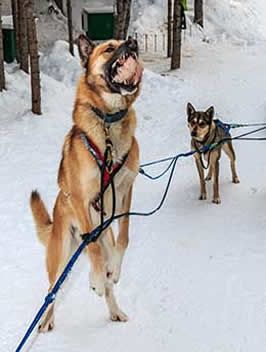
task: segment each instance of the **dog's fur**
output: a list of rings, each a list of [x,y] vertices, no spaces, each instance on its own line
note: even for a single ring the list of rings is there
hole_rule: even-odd
[[[100,170],[95,160],[86,148],[80,136],[81,130],[95,144],[103,155],[106,147],[106,139],[103,122],[91,109],[91,105],[99,109],[106,114],[113,114],[123,109],[128,108],[126,116],[121,120],[112,124],[109,129],[114,163],[122,159],[123,155],[128,153],[128,157],[120,170],[114,178],[116,193],[116,214],[127,213],[130,208],[133,183],[139,169],[139,151],[137,142],[134,136],[136,125],[136,119],[135,112],[132,106],[140,91],[142,70],[142,65],[138,58],[137,43],[131,38],[124,42],[111,40],[97,46],[84,36],[80,36],[78,42],[82,65],[85,69],[78,84],[73,114],[74,125],[66,137],[63,148],[63,152],[58,174],[58,182],[60,190],[55,203],[52,221],[37,191],[33,191],[31,197],[31,207],[36,226],[39,239],[46,247],[46,262],[50,286],[49,291],[53,288],[55,282],[65,266],[74,249],[81,241],[80,234],[88,233],[100,224],[100,215],[92,205],[100,191]],[[120,274],[122,260],[128,244],[128,233],[129,221],[128,217],[124,217],[119,220],[119,233],[116,241],[110,226],[96,242],[88,245],[86,251],[91,263],[90,286],[99,296],[104,295],[110,312],[111,319],[118,321],[127,321],[127,316],[119,308],[113,293],[113,284],[118,282]],[[112,83],[109,69],[117,57],[126,50],[132,52],[138,69],[138,75],[131,80],[132,85],[127,87],[128,81]],[[45,332],[52,329],[54,325],[54,307],[52,303],[47,310],[39,326],[39,331]],[[111,216],[112,208],[112,194],[110,186],[104,194],[104,202],[105,220]],[[125,55],[121,60],[125,60]]]
[[[198,150],[211,143],[221,141],[222,139],[230,137],[230,134],[226,134],[224,128],[217,126],[213,120],[214,114],[214,108],[210,107],[205,111],[196,111],[192,104],[188,102],[187,107],[187,119],[192,139],[191,142],[191,146],[192,150]],[[204,153],[204,158],[209,164],[208,173],[206,179],[208,182],[213,176],[213,203],[218,204],[221,202],[219,194],[219,161],[222,149],[228,156],[231,164],[232,178],[232,183],[240,183],[236,172],[235,163],[235,154],[232,143],[233,142],[229,141],[219,145],[211,151]],[[200,179],[200,200],[205,200],[207,196],[204,175],[204,170],[201,162],[199,153],[195,153],[194,156]]]

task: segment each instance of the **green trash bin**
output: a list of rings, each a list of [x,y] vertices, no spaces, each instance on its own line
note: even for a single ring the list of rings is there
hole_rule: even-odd
[[[3,38],[4,59],[5,62],[10,63],[14,61],[16,56],[15,45],[15,33],[14,28],[12,22],[10,18],[12,16],[3,16],[2,20],[3,22],[2,26]]]
[[[84,8],[82,15],[82,29],[86,32],[87,36],[93,40],[105,40],[113,38],[114,20],[114,7],[102,7],[100,8]]]

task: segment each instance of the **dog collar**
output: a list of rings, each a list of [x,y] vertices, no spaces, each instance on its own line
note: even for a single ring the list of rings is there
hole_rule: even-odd
[[[117,112],[118,113],[110,114],[106,114],[96,107],[91,105],[90,106],[91,108],[94,113],[100,118],[105,122],[103,123],[111,124],[119,121],[123,118],[124,118],[128,111],[128,109],[124,109]]]

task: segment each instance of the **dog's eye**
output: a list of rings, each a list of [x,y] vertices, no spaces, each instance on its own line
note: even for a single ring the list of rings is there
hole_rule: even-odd
[[[115,51],[114,50],[116,49],[113,47],[109,47],[104,51],[108,53]]]

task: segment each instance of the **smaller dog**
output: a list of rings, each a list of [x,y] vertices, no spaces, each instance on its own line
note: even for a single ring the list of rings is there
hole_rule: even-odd
[[[215,142],[219,142],[225,138],[231,137],[229,133],[228,134],[222,125],[217,124],[217,120],[213,120],[214,114],[214,108],[210,107],[205,111],[196,111],[192,104],[188,102],[187,107],[187,112],[188,126],[192,137],[191,144],[191,149],[198,151],[206,146]],[[232,143],[233,142],[229,141],[228,142],[219,144],[217,147],[212,150],[203,153],[204,158],[207,162],[207,166],[204,165],[202,159],[202,154],[196,152],[194,155],[200,179],[200,200],[205,200],[207,195],[204,175],[204,168],[208,170],[206,181],[210,181],[213,175],[213,203],[217,204],[221,203],[219,192],[219,160],[221,156],[221,149],[228,155],[231,164],[232,178],[232,183],[238,183],[240,182],[237,175],[235,165],[235,154]]]

